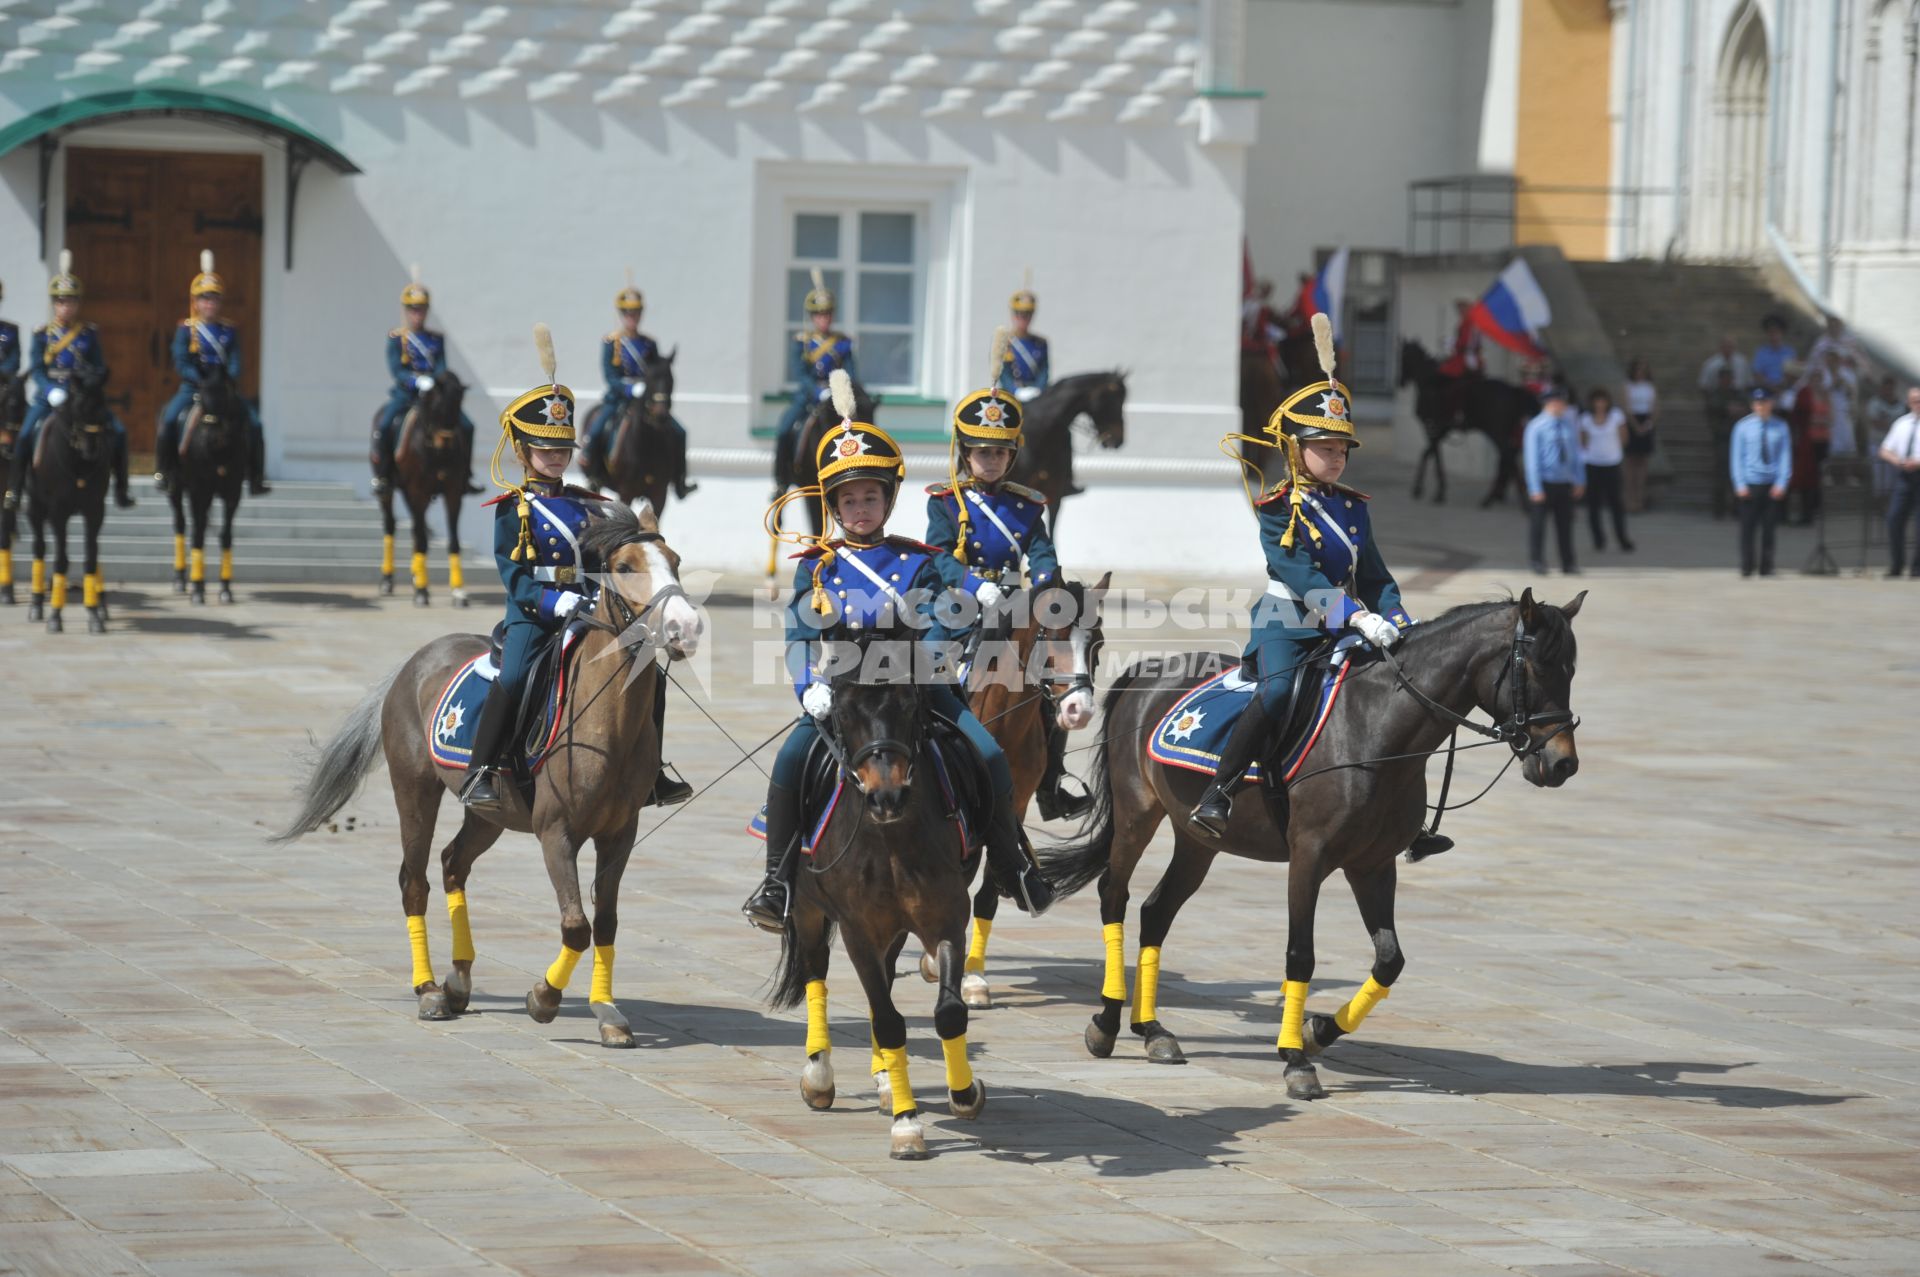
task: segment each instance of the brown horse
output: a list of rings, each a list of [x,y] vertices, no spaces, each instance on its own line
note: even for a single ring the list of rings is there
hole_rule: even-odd
[[[1426,762],[1461,727],[1509,745],[1530,784],[1562,786],[1578,768],[1569,698],[1577,653],[1571,623],[1585,593],[1560,609],[1534,600],[1529,590],[1517,601],[1464,605],[1411,628],[1396,652],[1352,669],[1301,775],[1271,804],[1248,791],[1235,803],[1225,837],[1215,841],[1189,823],[1209,776],[1166,768],[1149,757],[1148,740],[1166,711],[1195,684],[1194,656],[1228,667],[1233,656],[1183,653],[1160,668],[1146,662],[1118,676],[1106,698],[1101,740],[1091,777],[1095,801],[1090,834],[1077,841],[1040,849],[1040,866],[1064,895],[1098,879],[1107,963],[1100,1008],[1085,1031],[1085,1046],[1098,1058],[1112,1054],[1127,994],[1123,929],[1131,875],[1162,820],[1172,818],[1175,848],[1166,874],[1140,911],[1142,931],[1131,1024],[1152,1063],[1185,1063],[1178,1041],[1156,1018],[1161,948],[1177,912],[1200,886],[1218,853],[1288,864],[1286,974],[1279,1046],[1289,1095],[1300,1100],[1325,1096],[1309,1058],[1356,1028],[1397,979],[1404,963],[1393,919],[1397,857],[1425,824]],[[1337,869],[1346,876],[1377,954],[1369,982],[1334,1016],[1304,1014],[1314,963],[1314,922],[1320,887]],[[1475,708],[1497,720],[1488,728],[1466,718]]]
[[[380,494],[383,540],[381,594],[394,593],[395,493],[403,495],[413,524],[411,570],[415,606],[430,605],[426,512],[437,497],[442,503],[448,531],[448,585],[455,607],[467,607],[459,533],[459,518],[471,471],[471,444],[463,435],[460,409],[465,387],[452,372],[437,373],[432,387],[421,393],[400,424],[394,452],[394,486]]]
[[[678,584],[679,559],[662,538],[651,512],[610,506],[581,537],[583,550],[603,567],[602,583],[586,612],[590,626],[570,656],[570,676],[555,743],[536,775],[528,803],[516,786],[506,786],[507,808],[494,818],[466,811],[461,826],[441,852],[442,878],[452,924],[453,966],[443,981],[435,981],[426,937],[427,865],[442,794],[459,789],[464,771],[435,764],[428,743],[437,701],[456,671],[488,650],[485,637],[449,634],[424,646],[362,701],[320,753],[306,783],[300,812],[274,842],[287,842],[317,829],[351,799],[384,751],[399,816],[402,846],[401,899],[413,947],[413,987],[421,1020],[446,1020],[467,1009],[474,953],[464,890],[474,861],[508,829],[537,835],[560,908],[563,951],[526,997],[527,1012],[540,1024],[554,1020],[574,967],[591,943],[594,963],[590,1005],[606,1047],[632,1047],[632,1034],[611,993],[619,884],[635,840],[640,801],[652,791],[660,766],[662,744],[654,710],[666,679],[650,665],[657,649],[680,660],[696,649],[703,623]],[[591,924],[584,913],[576,857],[588,839],[597,851]]]
[[[840,423],[841,415],[830,400],[824,399],[817,402],[803,423],[799,433],[797,450],[792,460],[793,485],[804,490],[818,485],[818,453],[822,438]],[[881,398],[869,394],[858,380],[850,382],[855,403],[853,420],[876,425]],[[815,535],[821,533],[821,510],[818,502],[804,502]]]

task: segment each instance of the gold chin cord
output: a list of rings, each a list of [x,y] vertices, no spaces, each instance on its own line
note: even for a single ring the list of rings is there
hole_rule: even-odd
[[[1283,547],[1290,548],[1294,545],[1296,531],[1302,524],[1302,510],[1305,498],[1305,484],[1293,481],[1304,472],[1298,441],[1290,434],[1281,434],[1280,442],[1230,431],[1220,439],[1218,446],[1223,454],[1240,465],[1242,486],[1250,505],[1257,507],[1259,499],[1255,487],[1248,483],[1248,473],[1252,474],[1255,482],[1264,490],[1265,474],[1242,454],[1235,444],[1248,443],[1277,450],[1282,453],[1287,465],[1287,480],[1290,484],[1288,526],[1282,538]],[[1303,523],[1311,539],[1318,545],[1322,538],[1310,520]]]
[[[831,516],[823,490],[816,485],[788,490],[770,504],[763,516],[763,526],[768,533],[772,546],[784,542],[806,549],[817,548],[822,552],[814,565],[814,586],[810,603],[817,614],[826,615],[834,611],[830,596],[822,581],[823,573],[834,557],[826,536],[832,527]],[[781,513],[787,505],[797,500],[807,500],[819,498],[822,533],[818,535],[802,532],[787,532],[781,524]]]

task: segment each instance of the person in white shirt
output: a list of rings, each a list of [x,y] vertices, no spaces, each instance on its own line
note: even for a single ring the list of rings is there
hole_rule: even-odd
[[[1878,456],[1894,471],[1894,484],[1889,497],[1888,532],[1890,559],[1889,577],[1900,577],[1908,566],[1906,532],[1909,519],[1920,525],[1920,383],[1909,387],[1906,399],[1907,412],[1891,424]],[[1920,559],[1915,560],[1912,575],[1920,578]]]
[[[1830,434],[1828,454],[1834,456],[1851,456],[1856,450],[1854,423],[1858,398],[1858,379],[1854,369],[1845,359],[1838,347],[1829,347],[1824,354],[1822,366],[1816,369],[1828,401]]]
[[[1702,363],[1697,381],[1700,390],[1707,391],[1715,388],[1719,373],[1724,369],[1730,373],[1734,387],[1743,392],[1749,389],[1753,382],[1751,370],[1747,359],[1738,349],[1734,336],[1729,335],[1722,338],[1718,350]]]
[[[1646,509],[1646,480],[1655,444],[1654,432],[1658,398],[1649,367],[1644,359],[1635,358],[1629,365],[1625,391],[1628,430],[1623,467],[1623,490],[1625,505],[1629,512],[1640,513]]]
[[[1607,548],[1602,514],[1610,512],[1616,541],[1624,552],[1632,552],[1635,547],[1627,533],[1622,484],[1622,475],[1627,428],[1625,413],[1614,405],[1607,390],[1596,388],[1589,395],[1588,409],[1579,419],[1580,444],[1586,467],[1586,500],[1593,543],[1596,552]]]

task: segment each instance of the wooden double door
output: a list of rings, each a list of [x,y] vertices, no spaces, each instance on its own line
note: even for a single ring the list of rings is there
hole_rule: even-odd
[[[152,453],[160,411],[179,383],[169,356],[174,330],[190,312],[189,289],[203,249],[212,249],[224,286],[222,319],[239,330],[244,392],[258,402],[264,186],[260,156],[125,150],[75,146],[67,150],[65,242],[86,292],[81,316],[96,325],[111,373],[109,400],[129,431],[131,452]]]

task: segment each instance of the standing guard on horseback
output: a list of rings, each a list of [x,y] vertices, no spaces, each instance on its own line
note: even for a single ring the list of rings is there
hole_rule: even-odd
[[[171,341],[171,357],[182,383],[160,413],[155,480],[161,491],[169,491],[175,481],[180,459],[181,437],[187,413],[201,389],[218,376],[237,390],[241,372],[238,330],[220,319],[224,283],[214,271],[213,253],[202,250],[199,271],[192,280],[189,293],[194,314],[180,321]],[[247,484],[249,495],[265,495],[272,490],[264,480],[265,451],[262,424],[250,403],[246,405],[249,439]]]
[[[1054,584],[1062,578],[1057,557],[1045,520],[1046,497],[1033,489],[1007,480],[1022,441],[1020,404],[996,386],[967,395],[954,409],[949,482],[928,487],[926,542],[946,552],[940,563],[946,585],[974,595],[983,613],[955,638],[985,629],[984,617],[1020,580],[1024,566],[1031,588]],[[1065,734],[1051,713],[1046,715],[1047,765],[1035,794],[1044,819],[1076,819],[1085,814],[1091,799],[1064,787]],[[1002,348],[1007,336],[1004,330],[996,334],[994,367],[1005,369]]]
[[[421,394],[433,387],[436,378],[448,372],[444,334],[426,327],[431,295],[420,282],[418,266],[411,268],[411,280],[401,294],[404,324],[388,333],[385,359],[393,382],[388,403],[375,418],[372,446],[373,489],[376,495],[391,490],[395,475],[395,452],[399,424]],[[463,448],[470,456],[475,427],[462,408],[459,419]],[[474,494],[485,489],[469,482],[467,491]]]
[[[876,425],[855,421],[851,379],[843,372],[833,378],[832,401],[843,420],[823,438],[818,451],[819,486],[791,494],[794,499],[817,498],[844,530],[844,537],[818,537],[800,554],[785,624],[786,660],[803,712],[783,743],[773,767],[766,805],[766,877],[741,908],[751,924],[780,933],[787,917],[802,814],[803,776],[808,756],[832,713],[833,693],[813,650],[824,630],[837,624],[852,630],[880,628],[910,611],[928,625],[927,641],[944,642],[950,634],[930,618],[945,588],[939,548],[885,532],[906,467],[897,443]],[[948,682],[934,682],[925,689],[934,710],[957,727],[983,759],[993,789],[985,847],[990,869],[1003,891],[1035,917],[1051,906],[1053,891],[1028,857],[1011,801],[1013,779],[1003,751]],[[788,496],[783,494],[767,512],[770,529]]]
[[[999,369],[997,385],[1022,404],[1028,403],[1050,385],[1049,349],[1047,339],[1029,330],[1037,305],[1037,298],[1031,288],[1030,279],[1011,298],[1011,335]]]
[[[18,325],[0,319],[0,378],[9,381],[19,375],[22,354]],[[4,285],[0,283],[0,299],[4,299]]]
[[[573,391],[554,380],[555,364],[549,331],[542,324],[534,330],[547,383],[520,395],[500,415],[501,432],[489,465],[493,483],[507,491],[485,504],[495,507],[494,550],[507,595],[499,666],[476,723],[467,774],[458,794],[463,805],[483,811],[498,810],[506,801],[495,784],[499,760],[521,705],[531,669],[544,643],[557,640],[572,615],[589,604],[592,568],[579,544],[603,497],[564,483],[563,476],[576,447]],[[691,787],[671,774],[664,759],[649,804],[673,804],[692,797]],[[509,442],[525,477],[520,485],[509,484],[500,472],[501,452]],[[664,695],[655,697],[656,729],[663,727]]]
[[[1243,672],[1259,686],[1236,724],[1210,783],[1192,812],[1191,824],[1209,838],[1224,838],[1234,789],[1251,763],[1264,757],[1272,731],[1286,729],[1297,672],[1327,636],[1350,630],[1377,648],[1391,648],[1413,622],[1402,605],[1400,591],[1375,542],[1365,494],[1339,483],[1351,450],[1361,445],[1350,418],[1350,395],[1336,379],[1330,320],[1316,313],[1311,323],[1323,379],[1294,393],[1273,413],[1265,430],[1287,460],[1287,476],[1253,501],[1269,577],[1265,595],[1253,609],[1251,634],[1243,654]],[[1442,835],[1422,833],[1411,848],[1416,859],[1448,849],[1453,843]],[[1222,448],[1238,440],[1230,434]]]
[[[587,421],[581,459],[583,472],[596,487],[615,487],[608,471],[608,431],[613,430],[628,402],[641,399],[647,394],[646,368],[660,356],[656,341],[638,330],[644,307],[644,297],[628,275],[628,284],[615,295],[621,326],[603,337],[600,365],[606,381],[606,393]],[[670,459],[675,497],[683,500],[699,486],[687,481],[687,432],[678,420],[670,416],[666,419],[672,433],[674,454]]]
[[[857,377],[852,339],[834,328],[836,300],[817,267],[812,273],[812,289],[805,295],[804,304],[809,327],[796,334],[789,356],[789,378],[795,385],[794,396],[781,418],[775,447],[773,501],[777,501],[792,484],[800,429],[815,406],[830,399],[830,375],[836,370],[844,370],[851,379]]]
[[[2,503],[8,508],[18,508],[27,473],[31,467],[38,429],[43,419],[71,397],[70,383],[81,380],[103,385],[110,375],[95,327],[78,319],[84,287],[71,270],[71,251],[62,250],[59,271],[48,284],[53,318],[33,331],[29,375],[38,393],[25,415],[23,427],[15,443],[11,469]],[[110,411],[105,415],[112,434],[112,470],[116,505],[123,510],[136,505],[128,492],[126,429]]]

